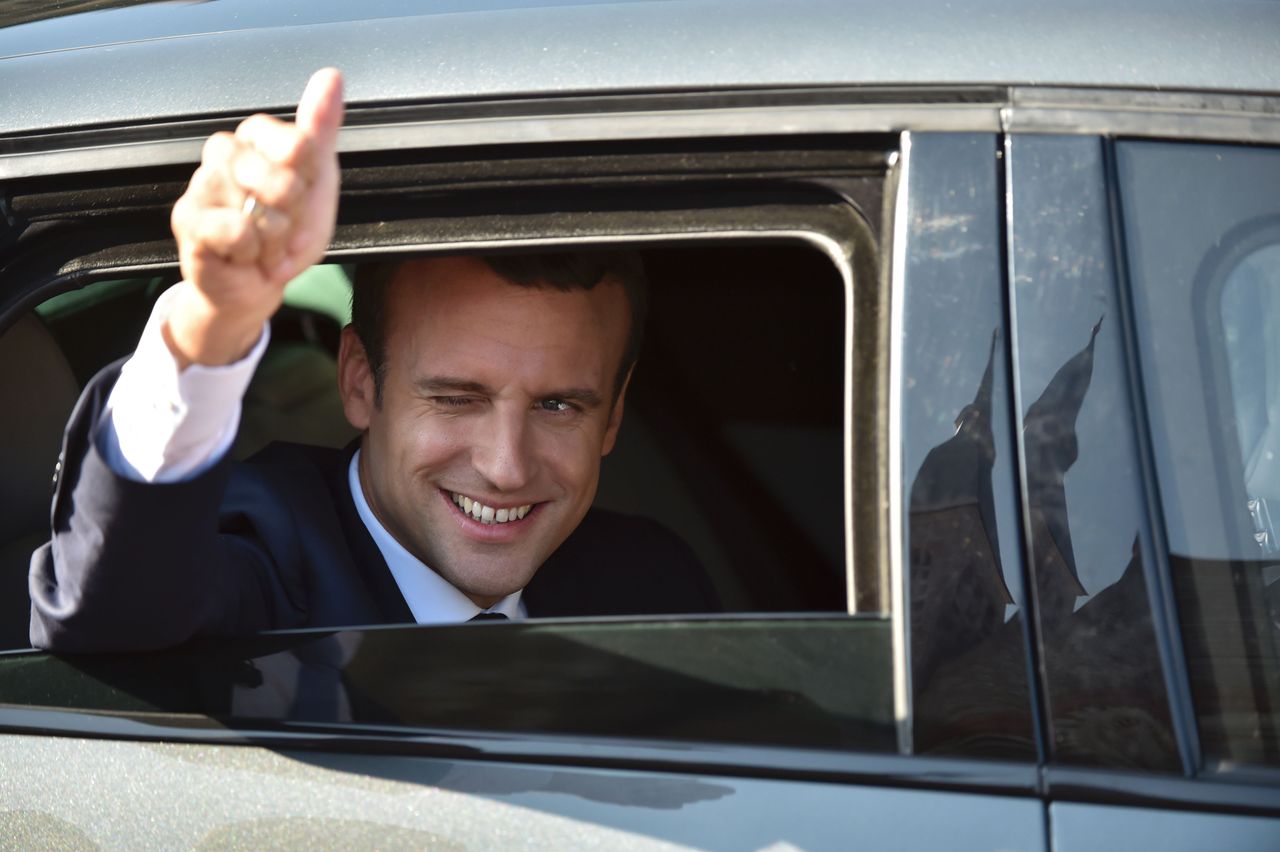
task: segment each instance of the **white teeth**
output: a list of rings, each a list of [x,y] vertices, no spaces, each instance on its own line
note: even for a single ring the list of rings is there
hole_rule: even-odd
[[[532,504],[515,507],[497,509],[482,504],[467,496],[456,493],[451,493],[452,500],[464,513],[485,524],[505,523],[522,519],[532,510]]]

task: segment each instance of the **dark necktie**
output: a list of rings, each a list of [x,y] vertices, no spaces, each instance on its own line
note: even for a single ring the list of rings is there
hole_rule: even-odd
[[[505,621],[510,619],[505,614],[498,612],[489,612],[481,612],[469,619],[469,621]]]

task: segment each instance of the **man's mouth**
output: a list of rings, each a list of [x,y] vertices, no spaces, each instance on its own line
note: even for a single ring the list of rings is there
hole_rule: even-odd
[[[451,500],[463,513],[484,524],[502,524],[521,520],[532,510],[533,504],[511,507],[497,508],[483,504],[465,495],[454,492],[449,492]]]

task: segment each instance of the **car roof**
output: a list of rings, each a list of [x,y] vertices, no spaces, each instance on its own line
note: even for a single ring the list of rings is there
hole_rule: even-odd
[[[1280,3],[1273,0],[961,0],[918,0],[898,5],[876,0],[521,0],[272,0],[223,0],[213,3],[0,0],[0,135],[287,108],[295,101],[310,70],[327,65],[341,66],[347,76],[349,102],[371,104],[563,94],[847,85],[1045,85],[1280,93]]]

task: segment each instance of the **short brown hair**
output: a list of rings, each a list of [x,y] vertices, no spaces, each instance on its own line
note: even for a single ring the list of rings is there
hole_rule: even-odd
[[[636,252],[596,250],[483,255],[481,259],[498,275],[513,285],[534,288],[549,288],[561,291],[591,290],[607,278],[623,285],[630,310],[630,328],[613,390],[616,398],[628,373],[638,358],[648,306],[647,284],[642,261]],[[386,369],[386,293],[403,259],[360,264],[356,266],[352,296],[352,325],[364,348],[374,380],[375,404],[380,405]]]

